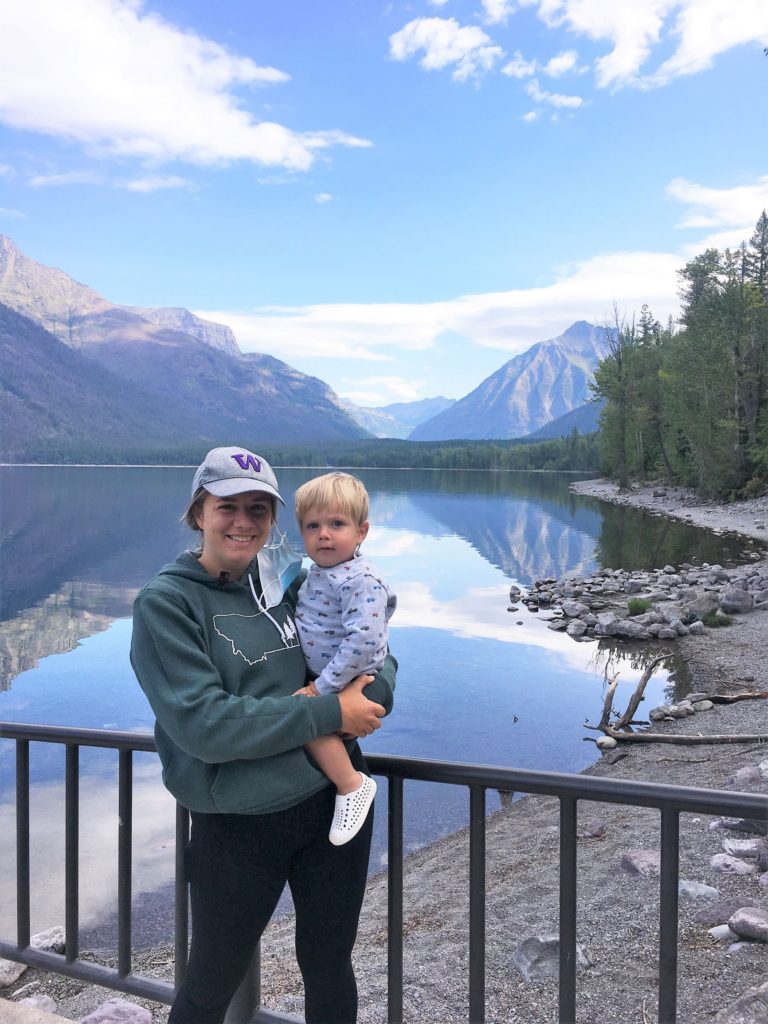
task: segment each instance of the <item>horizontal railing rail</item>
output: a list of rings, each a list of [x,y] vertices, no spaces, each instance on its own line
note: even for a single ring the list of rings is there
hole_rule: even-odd
[[[152,734],[0,722],[0,738],[16,742],[17,882],[17,942],[0,938],[0,956],[117,990],[170,1004],[176,986],[131,973],[132,756],[135,751],[155,752]],[[585,800],[657,809],[661,816],[661,850],[658,1024],[676,1024],[679,854],[679,817],[682,812],[766,820],[768,807],[765,796],[587,776],[372,754],[366,758],[372,773],[388,778],[388,1022],[402,1023],[404,1010],[403,907],[404,854],[403,833],[404,781],[411,780],[461,786],[469,790],[469,1022],[479,1024],[485,1022],[485,884],[486,796],[488,790],[555,796],[560,804],[560,923],[559,1024],[572,1024],[576,1019],[576,816],[578,801]],[[117,968],[110,968],[82,960],[78,952],[79,750],[81,746],[111,748],[118,751],[118,916]],[[65,786],[65,955],[34,950],[30,945],[30,897],[29,744],[34,742],[60,743],[66,747]],[[176,848],[175,984],[180,984],[186,968],[188,937],[187,898],[183,859],[189,828],[188,812],[177,805]],[[259,954],[231,1006],[226,1020],[239,1024],[298,1020],[260,1008]]]

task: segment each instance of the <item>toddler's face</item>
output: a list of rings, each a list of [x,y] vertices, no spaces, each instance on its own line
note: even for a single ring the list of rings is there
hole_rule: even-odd
[[[301,530],[307,553],[316,564],[324,568],[331,567],[349,560],[353,557],[358,546],[367,534],[369,525],[367,521],[359,526],[351,517],[338,509],[332,507],[325,509],[312,508],[303,518]]]

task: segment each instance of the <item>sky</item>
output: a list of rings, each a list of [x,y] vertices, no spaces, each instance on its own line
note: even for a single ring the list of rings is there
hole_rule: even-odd
[[[644,302],[661,321],[679,310],[677,270],[706,247],[734,247],[749,237],[768,200],[768,2],[762,0],[206,0],[3,0],[0,4],[0,228],[31,258],[62,269],[118,304],[183,307],[232,327],[243,350],[273,354],[365,407],[435,396],[462,397],[512,357],[583,318],[597,324],[637,316]]]

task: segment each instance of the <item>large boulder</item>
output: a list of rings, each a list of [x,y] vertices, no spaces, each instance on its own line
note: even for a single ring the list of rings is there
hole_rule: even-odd
[[[745,613],[751,611],[753,607],[754,601],[752,594],[742,589],[735,587],[729,587],[724,591],[720,600],[720,607],[723,612],[727,614],[734,614]]]

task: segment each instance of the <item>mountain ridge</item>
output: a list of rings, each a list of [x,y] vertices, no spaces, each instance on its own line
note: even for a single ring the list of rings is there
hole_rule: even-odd
[[[577,321],[559,336],[535,344],[521,354],[510,359],[472,391],[449,408],[414,429],[408,440],[435,441],[461,438],[481,440],[512,439],[528,435],[585,403],[591,396],[588,386],[598,362],[609,353],[609,333],[585,321]]]

